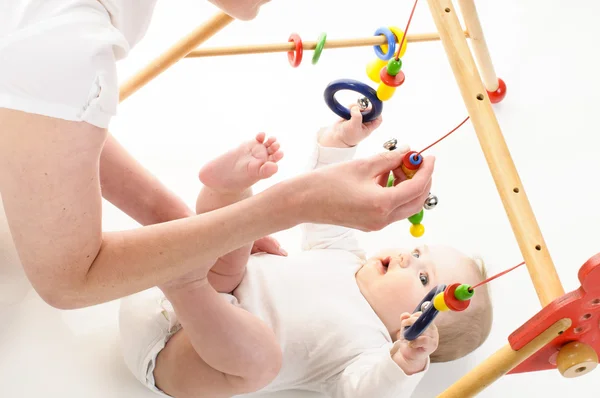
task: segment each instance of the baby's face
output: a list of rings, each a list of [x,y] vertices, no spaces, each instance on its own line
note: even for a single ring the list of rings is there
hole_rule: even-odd
[[[254,19],[258,14],[260,7],[271,0],[208,0],[213,4],[218,7],[226,13],[234,18],[245,21]]]
[[[393,249],[383,251],[371,258],[367,262],[356,274],[357,282],[361,290],[372,307],[389,329],[393,330],[403,312],[412,313],[420,302],[431,289],[437,285],[442,284],[464,283],[472,285],[478,283],[478,272],[473,260],[453,248],[440,246],[422,246],[411,250],[403,250]]]

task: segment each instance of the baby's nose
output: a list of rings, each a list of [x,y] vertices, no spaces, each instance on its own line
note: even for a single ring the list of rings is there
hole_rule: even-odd
[[[408,268],[410,265],[410,259],[411,257],[404,254],[401,254],[399,258],[400,262],[399,263],[401,268]]]

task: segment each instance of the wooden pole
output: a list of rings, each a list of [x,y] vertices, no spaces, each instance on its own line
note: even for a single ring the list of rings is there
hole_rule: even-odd
[[[498,379],[506,374],[568,329],[572,323],[568,317],[557,322],[519,350],[514,352],[508,344],[499,350],[477,366],[437,397],[438,398],[463,398],[472,397],[479,393]]]
[[[269,53],[295,51],[295,44],[292,42],[279,43],[239,46],[208,48],[197,49],[189,53],[185,58],[192,58],[216,56]],[[343,48],[365,46],[371,46],[387,44],[387,39],[383,36],[373,36],[365,38],[359,38],[335,40],[330,40],[326,41],[324,48]],[[440,40],[439,33],[423,33],[421,34],[408,34],[406,40],[409,42],[427,42]],[[315,50],[317,41],[303,41],[303,50]]]
[[[189,53],[233,21],[233,18],[224,13],[219,12],[184,38],[183,38],[164,53],[158,57],[129,80],[122,85],[120,89],[120,101],[122,102],[150,81],[166,70],[184,57]]]
[[[474,0],[458,0],[459,6],[465,22],[466,29],[470,36],[474,54],[478,63],[483,82],[488,91],[493,92],[497,90],[499,85],[498,80],[486,42],[481,24],[479,19]]]
[[[429,7],[439,33],[450,64],[480,144],[498,191],[539,299],[543,307],[565,294],[561,283],[522,184],[479,74],[451,0],[428,0]]]

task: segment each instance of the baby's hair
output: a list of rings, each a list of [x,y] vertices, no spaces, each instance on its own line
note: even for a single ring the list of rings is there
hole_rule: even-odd
[[[439,343],[438,348],[430,357],[431,363],[452,361],[466,356],[481,346],[487,339],[491,330],[493,315],[489,286],[485,284],[476,289],[470,305],[465,311],[448,313],[446,317],[439,317],[437,324],[439,335]],[[477,272],[479,282],[488,278],[485,263],[481,257],[477,256],[470,259]]]

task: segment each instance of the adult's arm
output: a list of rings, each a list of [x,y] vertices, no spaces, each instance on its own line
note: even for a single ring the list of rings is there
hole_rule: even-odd
[[[413,179],[391,189],[385,189],[374,183],[375,179],[400,165],[401,158],[393,153],[380,154],[372,158],[342,165],[336,169],[324,168],[278,184],[244,201],[204,214],[127,231],[102,233],[99,167],[101,153],[107,137],[106,131],[88,124],[61,120],[0,108],[0,188],[8,221],[21,262],[34,287],[44,300],[57,308],[78,308],[117,299],[163,283],[201,266],[210,266],[216,258],[256,239],[307,222],[339,224],[364,230],[380,229],[391,222],[404,218],[422,204],[420,196],[427,195],[434,163],[426,158],[421,169]]]

